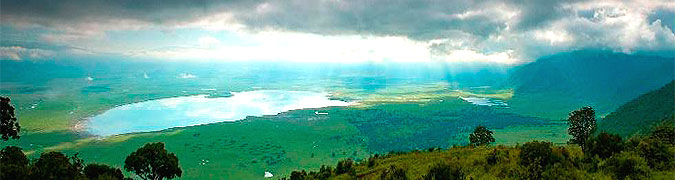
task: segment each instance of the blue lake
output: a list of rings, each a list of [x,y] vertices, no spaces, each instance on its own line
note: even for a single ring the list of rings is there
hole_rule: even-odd
[[[232,97],[210,98],[206,95],[199,95],[160,99],[119,106],[91,118],[86,125],[87,132],[94,135],[105,136],[128,133],[156,131],[176,127],[181,127],[211,123],[240,120],[250,116],[273,115],[290,110],[336,106],[347,106],[351,103],[337,100],[330,100],[327,93],[303,91],[263,90],[256,91],[234,92]]]

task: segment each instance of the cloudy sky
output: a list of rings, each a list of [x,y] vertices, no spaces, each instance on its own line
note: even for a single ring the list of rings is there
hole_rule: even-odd
[[[675,0],[593,1],[521,0],[495,1],[435,0],[413,1],[379,0],[289,0],[271,1],[251,0],[231,1],[193,0],[114,0],[0,0],[0,59],[29,60],[75,57],[117,57],[162,60],[208,60],[237,61],[248,60],[322,62],[404,61],[420,62],[435,61],[484,62],[514,64],[532,61],[539,57],[556,53],[584,49],[602,49],[628,53],[644,53],[675,56],[675,35],[672,28],[675,23]]]

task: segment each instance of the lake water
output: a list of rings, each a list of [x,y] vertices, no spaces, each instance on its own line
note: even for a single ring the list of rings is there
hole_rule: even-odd
[[[128,133],[156,131],[176,127],[180,127],[228,121],[237,121],[249,116],[273,115],[290,110],[336,106],[347,106],[351,103],[337,100],[330,100],[327,93],[303,91],[263,90],[234,92],[232,97],[210,98],[206,95],[200,95],[170,98],[147,101],[120,106],[107,111],[90,119],[86,126],[87,131],[94,135],[104,136]]]
[[[507,103],[503,101],[498,99],[494,99],[479,97],[459,97],[463,100],[466,101],[475,105],[484,106],[492,106],[505,108],[509,108],[508,104]]]

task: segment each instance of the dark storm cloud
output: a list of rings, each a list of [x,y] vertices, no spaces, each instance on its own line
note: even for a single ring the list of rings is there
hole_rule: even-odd
[[[438,0],[416,1],[300,1],[296,0],[284,1],[222,1],[200,0],[193,1],[171,0],[124,0],[118,1],[82,0],[49,1],[45,0],[3,0],[1,8],[3,22],[27,26],[38,25],[50,28],[65,28],[87,24],[98,24],[98,28],[121,26],[131,26],[127,24],[113,24],[118,22],[133,23],[146,23],[150,25],[169,26],[188,22],[219,13],[231,13],[237,21],[254,30],[269,28],[321,34],[362,34],[385,35],[402,35],[417,39],[428,39],[442,37],[457,30],[484,37],[505,30],[507,20],[500,8],[520,12],[518,24],[512,28],[527,28],[540,25],[560,17],[562,13],[559,1],[515,1],[511,2],[491,1],[454,1]],[[470,13],[465,17],[457,17],[464,13]]]
[[[472,33],[481,36],[486,36],[504,28],[504,24],[487,13],[461,19],[453,15],[479,9],[474,9],[479,6],[486,6],[487,2],[457,1],[368,1],[364,3],[360,1],[275,1],[268,4],[259,6],[258,12],[238,14],[239,19],[243,20],[245,24],[254,28],[278,28],[290,30],[323,34],[364,34],[387,35],[402,35],[417,39],[425,39],[434,38],[452,30],[459,30]]]
[[[97,0],[62,0],[58,1],[46,0],[2,0],[1,12],[3,20],[18,24],[35,24],[49,27],[90,22],[103,22],[110,19],[127,19],[158,24],[168,24],[189,21],[199,17],[206,16],[219,11],[231,9],[249,8],[256,4],[256,1],[222,1],[200,0],[191,1],[173,0],[121,0],[117,1]]]
[[[468,50],[483,54],[514,52],[513,57],[531,59],[547,54],[575,49],[592,48],[606,48],[624,52],[639,51],[672,51],[675,46],[675,35],[672,31],[675,17],[674,11],[675,3],[668,1],[658,1],[621,0],[611,1],[562,0],[433,0],[411,1],[385,0],[253,0],[231,1],[203,0],[63,0],[59,1],[43,0],[0,0],[0,28],[10,27],[17,31],[2,31],[2,43],[19,45],[27,39],[37,42],[65,47],[85,47],[96,46],[100,49],[107,48],[106,32],[123,31],[128,34],[140,30],[149,30],[167,32],[182,28],[194,28],[204,30],[241,30],[245,32],[272,31],[285,31],[326,35],[402,36],[419,42],[431,44],[427,47],[432,54],[446,55],[458,50]]]

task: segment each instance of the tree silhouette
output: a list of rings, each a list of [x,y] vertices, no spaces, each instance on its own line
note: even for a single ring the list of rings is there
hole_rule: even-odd
[[[77,157],[77,155],[70,158],[60,152],[49,152],[47,153],[43,153],[37,160],[33,166],[33,172],[32,170],[33,179],[40,179],[61,180],[84,179],[84,176],[81,174],[82,160]]]
[[[469,138],[471,145],[478,146],[488,145],[493,142],[495,142],[495,138],[492,136],[493,132],[483,126],[479,126],[475,128],[474,133],[470,134]]]
[[[6,141],[10,139],[8,138],[19,139],[20,126],[14,113],[14,107],[10,103],[10,97],[0,97],[0,133],[2,136],[2,140]]]
[[[592,136],[596,129],[596,125],[595,112],[592,107],[588,106],[587,107],[583,107],[570,113],[567,121],[569,125],[568,133],[574,137],[570,139],[570,143],[577,144],[581,146],[582,150],[585,150],[586,141]]]
[[[156,143],[149,143],[133,152],[126,158],[125,162],[124,169],[128,171],[133,172],[143,179],[148,180],[172,179],[176,177],[181,177],[182,171],[179,165],[178,159],[175,154],[167,152],[162,142],[158,142]]]
[[[29,161],[19,147],[11,146],[7,146],[0,151],[0,179],[10,179],[17,180],[28,179],[29,170],[28,165]]]
[[[107,165],[99,164],[89,164],[84,168],[84,172],[85,176],[89,179],[108,179],[121,180],[125,179],[124,176],[119,168],[114,168]]]

